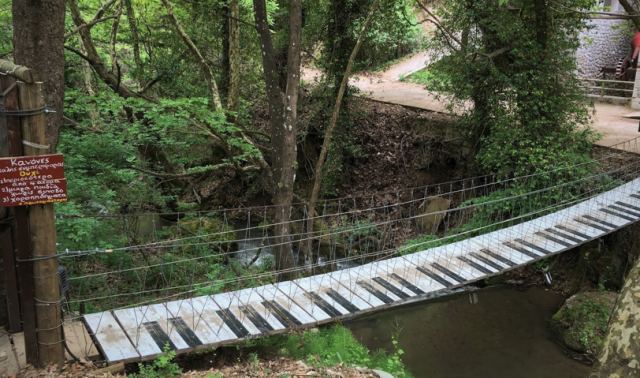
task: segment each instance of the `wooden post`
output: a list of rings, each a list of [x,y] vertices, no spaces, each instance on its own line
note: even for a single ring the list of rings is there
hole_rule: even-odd
[[[29,364],[36,365],[38,361],[38,353],[36,329],[36,322],[34,300],[34,285],[31,246],[29,238],[29,226],[28,211],[26,207],[17,207],[12,209],[15,219],[13,230],[13,236],[14,256],[25,261],[17,264],[20,310],[24,334],[26,359]],[[21,123],[19,117],[14,116],[5,117],[7,129],[8,150],[9,156],[23,156]],[[4,105],[6,110],[15,111],[19,109],[17,86],[4,95]],[[11,85],[15,84],[15,80],[4,77],[3,88],[8,89]]]
[[[56,364],[60,366],[64,363],[64,354],[62,334],[61,299],[58,272],[58,262],[56,256],[56,235],[54,209],[52,204],[29,206],[29,226],[32,251],[33,270],[35,287],[34,295],[37,330],[38,354],[38,366],[44,366],[50,364]],[[49,153],[45,131],[46,121],[44,111],[40,112],[36,111],[34,115],[22,116],[22,133],[24,156],[40,155]],[[22,82],[18,82],[19,101],[21,111],[44,109],[43,85],[40,81],[32,84]]]
[[[9,208],[0,208],[0,253],[2,257],[4,284],[6,299],[8,323],[8,330],[13,333],[22,330],[22,326],[21,321],[18,282],[16,271],[15,249],[12,236],[14,215]],[[0,76],[0,93],[6,93],[0,100],[0,105],[3,105],[7,109],[11,108],[11,99],[17,107],[17,98],[15,95],[15,89],[10,89],[15,80],[5,76]],[[9,118],[0,116],[0,156],[11,156],[10,150],[9,133]]]

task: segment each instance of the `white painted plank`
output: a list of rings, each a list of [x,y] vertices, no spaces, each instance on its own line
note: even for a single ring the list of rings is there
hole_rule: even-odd
[[[214,302],[222,309],[228,309],[235,317],[246,329],[251,335],[258,335],[262,333],[239,307],[239,306],[248,304],[248,302],[242,300],[247,298],[248,294],[245,290],[216,294],[211,296]]]
[[[304,294],[307,292],[297,285],[289,281],[287,282],[281,282],[275,285],[278,289],[288,301],[293,301],[315,320],[318,321],[324,321],[330,318],[330,315],[328,314],[319,307],[309,298]]]
[[[304,292],[309,293],[313,293],[318,296],[322,299],[328,304],[333,307],[343,315],[349,314],[349,311],[346,309],[332,298],[326,295],[326,291],[329,283],[329,279],[325,278],[327,281],[327,285],[323,285],[318,283],[310,277],[299,279],[291,281],[300,288]],[[320,278],[320,282],[323,280]]]
[[[604,235],[606,233],[601,230],[576,221],[572,219],[572,220],[559,224],[561,225],[586,235],[590,237],[590,241],[596,239]]]
[[[378,270],[379,264],[378,262],[373,262],[363,266],[364,269],[359,272],[366,277],[361,281],[363,281],[372,286],[372,287],[395,301],[403,299],[394,293],[373,280],[374,277],[379,277],[383,278],[383,274]]]
[[[361,298],[366,302],[373,307],[383,306],[383,302],[361,286],[357,284],[358,281],[368,279],[365,275],[360,273],[363,268],[361,267],[352,268],[330,273],[331,277],[337,282],[345,288]]]
[[[146,312],[145,316],[148,321],[156,321],[178,350],[189,349],[190,347],[188,343],[181,337],[176,328],[168,319],[172,317],[165,304],[155,304],[149,306],[149,311]]]
[[[107,362],[125,361],[138,359],[140,356],[135,348],[116,320],[110,312],[102,312],[83,316],[90,332],[95,338]]]
[[[142,358],[145,358],[157,355],[163,352],[143,325],[145,321],[143,316],[140,312],[140,308],[132,308],[126,309],[115,310],[113,313],[130,339]]]
[[[210,296],[201,296],[195,298],[189,303],[193,309],[193,313],[200,318],[202,318],[215,336],[220,342],[224,341],[237,339],[237,337],[229,327],[223,321],[216,312],[219,308],[217,304],[212,300]]]
[[[235,335],[224,332],[227,330],[220,332],[215,332],[209,325],[200,306],[196,304],[194,308],[194,302],[198,302],[198,298],[188,298],[188,299],[173,301],[166,304],[167,308],[173,317],[181,318],[203,343],[204,344],[214,344],[226,340],[235,338]],[[200,309],[197,312],[195,309],[196,308]]]
[[[445,287],[439,283],[434,281],[416,269],[415,265],[411,264],[401,257],[381,261],[384,265],[380,266],[385,266],[389,273],[387,277],[394,282],[398,282],[390,275],[394,273],[403,279],[412,284],[421,290],[426,293],[432,293],[444,289]]]
[[[317,287],[320,294],[323,298],[327,299],[328,295],[326,294],[329,289],[332,289],[349,302],[361,310],[365,310],[371,307],[370,305],[352,291],[348,290],[338,283],[328,274],[324,274],[308,277],[306,280]],[[306,290],[306,285],[301,287]]]
[[[273,285],[267,285],[259,287],[245,289],[238,291],[236,291],[232,302],[227,305],[232,307],[235,306],[241,308],[245,306],[250,306],[275,330],[277,330],[285,328],[273,315],[270,311],[263,306],[264,297],[261,295],[267,287],[271,287]]]
[[[389,264],[398,264],[400,260],[390,261],[394,259],[389,259],[385,260],[377,261],[374,265],[374,277],[379,277],[383,279],[395,287],[411,297],[417,295],[412,291],[403,285],[391,276],[392,273],[395,273],[393,265]],[[408,269],[406,267],[407,263],[402,260],[405,267],[405,269],[397,269],[405,275]],[[397,273],[400,277],[403,277]]]
[[[473,261],[479,263],[488,269],[496,272],[496,268],[485,263],[471,256],[470,253],[474,252],[484,257],[502,267],[500,271],[510,269],[510,265],[484,253],[483,250],[488,250],[512,262],[517,265],[530,261],[523,255],[518,253],[519,256],[512,256],[513,254],[506,247],[502,248],[495,248],[486,244],[480,244],[477,239],[469,239],[474,246],[466,256]]]

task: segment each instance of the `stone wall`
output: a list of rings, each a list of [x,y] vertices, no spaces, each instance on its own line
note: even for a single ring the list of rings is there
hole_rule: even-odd
[[[581,45],[576,54],[580,75],[593,78],[599,77],[601,69],[605,66],[615,66],[619,60],[628,54],[630,49],[629,45],[632,35],[630,28],[626,26],[627,21],[623,20],[607,20],[598,19],[589,21],[589,27],[582,32],[580,37]]]

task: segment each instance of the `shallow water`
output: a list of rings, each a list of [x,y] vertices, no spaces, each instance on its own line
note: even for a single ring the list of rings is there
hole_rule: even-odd
[[[345,323],[359,340],[372,350],[382,349],[391,350],[391,336],[397,333],[400,346],[405,352],[402,358],[409,370],[417,377],[471,377],[475,378],[558,377],[587,377],[591,368],[568,358],[559,346],[551,340],[546,323],[563,302],[563,297],[540,288],[531,288],[523,291],[507,287],[493,287],[477,291],[478,304],[471,304],[467,293],[393,309]]]

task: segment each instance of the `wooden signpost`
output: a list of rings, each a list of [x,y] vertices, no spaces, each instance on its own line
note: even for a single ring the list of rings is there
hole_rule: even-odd
[[[66,201],[66,180],[64,179],[63,158],[62,154],[42,155],[36,157],[20,157],[0,158],[0,206],[22,206],[60,202]]]
[[[27,362],[37,366],[56,364],[60,366],[64,363],[62,328],[61,297],[58,273],[58,260],[56,256],[56,233],[53,203],[66,200],[66,182],[63,171],[63,157],[59,154],[50,154],[45,133],[46,117],[42,83],[34,81],[31,71],[27,68],[13,65],[0,60],[0,127],[6,128],[6,140],[0,140],[7,145],[8,157],[0,159],[0,209],[10,208],[13,214],[1,221],[10,226],[12,236],[10,245],[1,245],[4,266],[15,271],[7,276],[7,290],[14,290],[7,300],[19,298],[19,315],[24,333]],[[9,310],[10,316],[16,317],[15,302]]]

